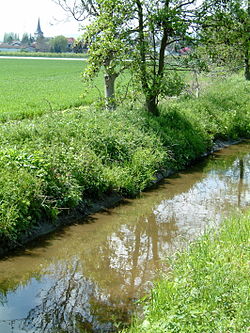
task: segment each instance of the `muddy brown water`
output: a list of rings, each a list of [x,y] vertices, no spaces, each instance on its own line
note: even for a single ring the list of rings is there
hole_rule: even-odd
[[[148,292],[152,286],[152,281],[158,277],[160,271],[168,269],[165,258],[204,232],[205,229],[218,224],[222,218],[233,211],[245,209],[250,205],[250,142],[226,148],[184,172],[176,174],[165,180],[155,188],[142,194],[140,198],[132,200],[126,200],[119,206],[94,215],[87,219],[84,224],[76,224],[35,241],[26,249],[0,260],[0,333],[44,332],[69,333],[96,332],[111,332],[129,321],[137,300]]]

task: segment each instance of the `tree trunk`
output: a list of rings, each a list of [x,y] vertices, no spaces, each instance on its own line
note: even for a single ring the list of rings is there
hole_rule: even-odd
[[[245,76],[246,80],[250,80],[250,58],[249,60],[250,56],[248,48],[245,53]]]
[[[117,75],[115,74],[107,74],[107,72],[104,76],[105,88],[105,95],[106,105],[107,109],[111,110],[115,109],[116,105],[115,104],[115,81],[117,77]]]
[[[146,107],[149,113],[153,114],[155,116],[159,116],[159,111],[157,105],[157,100],[156,96],[147,96],[146,99]]]
[[[198,74],[197,70],[195,70],[193,71],[194,77],[194,85],[193,85],[195,93],[195,97],[198,98],[199,98],[200,94],[200,88]]]
[[[246,20],[246,30],[247,38],[245,48],[245,76],[246,80],[250,80],[250,50],[249,52],[250,44],[249,28],[250,18],[250,0],[248,0],[248,5],[247,12],[248,16]]]

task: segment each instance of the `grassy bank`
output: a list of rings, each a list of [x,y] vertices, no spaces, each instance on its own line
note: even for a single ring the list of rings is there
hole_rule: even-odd
[[[160,117],[156,118],[147,114],[144,110],[127,105],[114,112],[91,108],[74,109],[58,112],[51,112],[34,119],[26,119],[4,123],[0,129],[1,150],[0,155],[0,199],[0,234],[1,238],[12,242],[43,218],[52,221],[59,215],[81,204],[82,210],[94,198],[115,191],[127,196],[132,196],[147,187],[155,177],[156,172],[166,169],[180,169],[211,148],[214,138],[237,138],[241,136],[250,137],[250,84],[235,76],[228,81],[210,88],[200,99],[185,97],[162,105]],[[237,94],[234,92],[237,84]]]
[[[250,290],[249,277],[250,247],[250,213],[244,216],[236,217],[228,220],[223,223],[219,231],[211,231],[204,236],[200,240],[193,243],[186,252],[179,253],[171,263],[172,271],[156,284],[149,299],[143,303],[144,309],[143,319],[135,319],[132,327],[126,333],[139,333],[188,332],[236,332],[248,332],[250,328]]]

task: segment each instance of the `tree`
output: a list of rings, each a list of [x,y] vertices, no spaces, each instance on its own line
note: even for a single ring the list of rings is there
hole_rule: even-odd
[[[82,39],[88,46],[89,59],[87,69],[84,73],[85,80],[92,80],[103,67],[104,71],[104,89],[106,105],[108,109],[115,109],[115,85],[116,79],[123,70],[128,67],[128,56],[131,52],[130,41],[129,36],[131,32],[127,24],[131,19],[131,10],[130,6],[133,2],[130,0],[124,2],[120,0],[80,0],[76,1],[66,0],[53,0],[58,4],[67,12],[71,14],[77,21],[82,21],[88,17],[89,23],[84,29],[84,34]]]
[[[131,19],[131,1],[126,1],[126,3],[120,0],[99,0],[98,3],[99,7],[99,11],[93,22],[88,25],[85,30],[84,37],[88,44],[89,48],[89,58],[88,67],[84,74],[85,78],[92,79],[103,67],[104,71],[105,95],[107,109],[113,109],[115,106],[115,82],[120,73],[129,67],[129,63],[132,51],[131,36],[131,28],[128,23],[129,19]]]
[[[88,71],[84,74],[91,79],[103,66],[104,70],[105,90],[106,101],[114,100],[115,94],[115,81],[119,74],[126,68],[132,69],[137,81],[141,81],[141,88],[145,98],[147,110],[151,113],[157,115],[158,111],[157,105],[161,96],[179,94],[183,88],[183,84],[178,73],[178,63],[170,61],[166,62],[166,49],[178,42],[189,43],[191,39],[191,30],[195,16],[194,0],[151,0],[130,0],[125,2],[118,0],[110,0],[80,1],[72,7],[69,0],[57,1],[63,8],[71,13],[76,19],[81,20],[88,16],[91,23],[86,27],[84,37],[88,40],[90,58]],[[115,104],[108,102],[109,107]]]
[[[134,8],[135,18],[137,21],[136,46],[136,53],[133,63],[141,82],[142,90],[145,96],[147,110],[154,115],[158,115],[158,109],[157,107],[160,96],[178,94],[183,86],[177,72],[179,64],[173,63],[169,58],[167,63],[166,51],[172,44],[180,42],[190,43],[191,39],[191,30],[195,15],[194,7],[192,7],[195,1],[191,1],[151,0],[134,0],[135,7]]]
[[[28,33],[24,33],[21,40],[21,44],[24,45],[28,45],[30,41],[30,39]]]
[[[50,40],[49,42],[52,53],[53,52],[59,53],[66,52],[68,43],[67,40],[67,38],[61,35],[59,36],[57,36]]]
[[[100,6],[98,0],[52,0],[61,7],[65,12],[70,14],[75,20],[79,21],[83,21],[87,18],[91,18],[95,17],[99,15],[99,8]]]
[[[6,43],[10,44],[14,41],[19,41],[19,37],[18,34],[11,32],[9,33],[5,33],[4,36],[4,43]]]
[[[29,38],[29,44],[31,44],[35,42],[35,39],[30,33]]]
[[[194,8],[190,7],[195,1],[162,1],[135,0],[127,1],[126,3],[116,0],[103,0],[98,2],[99,6],[99,10],[98,14],[93,21],[87,28],[87,35],[89,39],[90,68],[92,76],[104,65],[105,75],[106,99],[115,98],[114,87],[115,80],[124,68],[131,68],[136,77],[141,83],[142,91],[145,97],[146,105],[147,110],[154,115],[158,115],[158,106],[159,97],[163,95],[174,95],[180,93],[183,87],[180,77],[177,72],[178,65],[169,63],[166,66],[166,51],[169,46],[179,41],[186,42],[190,41],[190,27],[194,18]]]
[[[205,19],[201,25],[200,34],[202,43],[207,47],[208,52],[212,55],[214,59],[220,60],[226,62],[231,62],[237,60],[241,66],[245,67],[244,74],[246,79],[250,80],[250,0],[205,0],[201,8],[201,12]]]

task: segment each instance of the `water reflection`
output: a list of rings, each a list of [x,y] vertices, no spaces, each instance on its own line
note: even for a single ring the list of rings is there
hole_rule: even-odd
[[[143,194],[139,200],[127,200],[121,206],[93,216],[86,225],[75,225],[64,229],[30,246],[27,250],[0,261],[0,332],[9,333],[38,332],[73,332],[77,333],[88,332],[110,332],[116,329],[114,323],[127,322],[133,309],[134,302],[151,288],[152,282],[160,269],[166,269],[163,259],[168,254],[173,252],[183,244],[183,239],[190,240],[203,232],[205,228],[213,223],[219,223],[223,215],[233,209],[250,205],[250,144],[230,147],[188,171],[174,176],[163,183],[156,189]]]

